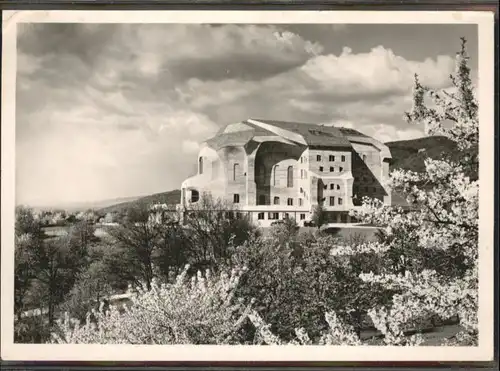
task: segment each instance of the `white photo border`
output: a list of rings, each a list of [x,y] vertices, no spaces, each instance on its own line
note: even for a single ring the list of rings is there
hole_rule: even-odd
[[[435,361],[493,361],[494,298],[494,184],[494,13],[469,11],[3,11],[1,152],[1,293],[1,358],[6,361],[200,361],[208,362],[281,361],[289,362],[356,361]],[[475,347],[443,347],[439,346],[399,347],[359,346],[355,347],[325,346],[235,346],[189,345],[156,346],[152,345],[96,345],[14,344],[14,306],[13,301],[14,283],[15,155],[15,131],[16,47],[18,23],[234,23],[291,24],[295,23],[390,24],[478,24],[479,78],[480,165],[480,189],[479,212],[480,217],[479,254],[479,345]]]

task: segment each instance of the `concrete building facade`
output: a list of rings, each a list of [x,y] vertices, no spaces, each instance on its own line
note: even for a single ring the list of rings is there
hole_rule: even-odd
[[[353,129],[278,121],[249,119],[241,122],[227,125],[212,138],[202,143],[198,158],[198,173],[183,182],[181,188],[181,203],[178,207],[182,210],[188,210],[199,201],[203,193],[210,193],[213,197],[224,199],[242,214],[247,215],[259,226],[268,226],[274,221],[292,217],[301,225],[311,220],[313,208],[322,202],[328,215],[329,222],[338,223],[352,222],[347,212],[359,206],[364,196],[381,199],[385,204],[391,204],[391,194],[384,182],[388,179],[391,154],[386,145]]]

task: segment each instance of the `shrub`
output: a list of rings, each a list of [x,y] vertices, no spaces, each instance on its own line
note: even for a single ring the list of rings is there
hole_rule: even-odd
[[[151,290],[138,289],[137,293],[131,297],[131,304],[121,311],[113,305],[107,310],[103,308],[88,314],[84,324],[72,319],[67,315],[58,322],[58,328],[52,335],[52,341],[58,343],[92,343],[103,344],[107,343],[146,344],[237,344],[241,342],[239,332],[245,320],[249,309],[235,299],[234,294],[243,270],[233,270],[230,275],[223,273],[218,277],[212,277],[207,273],[187,278],[187,267],[177,278],[174,284],[160,284],[154,279],[151,285]]]

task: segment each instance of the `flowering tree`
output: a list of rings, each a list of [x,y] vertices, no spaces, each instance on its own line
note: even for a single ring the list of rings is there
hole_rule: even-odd
[[[385,329],[387,338],[392,343],[398,343],[404,328],[417,326],[423,319],[434,317],[446,319],[457,315],[464,330],[459,337],[468,343],[475,343],[477,339],[477,315],[478,287],[477,272],[478,250],[478,108],[467,62],[466,43],[462,38],[462,48],[457,54],[455,74],[451,78],[454,87],[448,91],[434,91],[421,85],[416,75],[414,90],[413,109],[405,115],[410,123],[424,123],[428,135],[444,135],[455,142],[462,155],[455,162],[447,158],[425,160],[425,173],[400,170],[391,172],[390,188],[397,193],[405,194],[410,210],[389,206],[384,206],[377,200],[365,199],[362,209],[353,214],[366,222],[385,227],[385,232],[377,253],[383,255],[387,263],[379,272],[360,275],[365,282],[377,284],[396,291],[390,307],[373,308],[370,315],[376,326]],[[362,252],[355,249],[354,254]]]
[[[360,268],[359,278],[374,289],[383,289],[392,298],[387,302],[374,303],[366,313],[383,337],[383,342],[388,345],[418,345],[423,341],[417,330],[438,318],[444,320],[457,317],[463,330],[455,336],[451,343],[470,345],[477,344],[478,277],[477,272],[478,250],[478,105],[474,96],[464,39],[462,39],[462,49],[457,55],[457,66],[455,74],[451,78],[454,87],[448,91],[434,91],[420,84],[417,75],[415,79],[413,109],[405,115],[411,124],[424,123],[428,135],[443,135],[456,142],[461,155],[454,158],[425,159],[425,172],[419,173],[402,170],[392,172],[389,184],[392,190],[406,196],[409,205],[407,209],[383,205],[381,201],[364,198],[362,208],[351,214],[363,221],[383,228],[379,242],[363,243],[351,246],[338,246],[332,250],[332,256],[346,267]],[[359,335],[350,325],[343,322],[335,312],[327,312],[325,318],[330,328],[315,343],[323,344],[352,345],[362,344]],[[249,317],[261,336],[261,342],[269,344],[284,344],[283,340],[272,332],[270,326],[254,311]],[[312,344],[311,339],[303,329],[296,329],[297,344]],[[407,336],[408,330],[417,331],[414,336]]]
[[[132,296],[130,305],[121,310],[116,306],[111,306],[107,311],[102,305],[100,310],[88,314],[86,322],[82,324],[66,315],[58,324],[58,329],[53,335],[53,343],[92,343],[103,344],[107,343],[144,344],[237,344],[241,341],[238,337],[238,333],[249,312],[249,307],[242,305],[234,296],[234,290],[238,283],[243,270],[234,269],[231,274],[223,273],[217,277],[211,277],[209,271],[204,276],[200,273],[190,279],[187,276],[188,266],[172,284],[160,284],[154,279],[151,284],[151,290],[138,289],[137,293]]]

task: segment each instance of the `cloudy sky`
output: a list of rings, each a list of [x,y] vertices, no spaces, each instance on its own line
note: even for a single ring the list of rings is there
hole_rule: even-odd
[[[178,188],[182,180],[194,172],[199,143],[212,135],[220,126],[253,117],[330,124],[353,127],[383,141],[423,137],[423,128],[410,126],[402,119],[404,111],[410,107],[413,73],[419,73],[423,82],[435,88],[448,87],[460,36],[467,37],[472,68],[477,70],[477,29],[473,25],[258,25],[25,24],[19,26],[18,38],[16,150],[17,202],[35,205],[53,205],[147,194]]]

